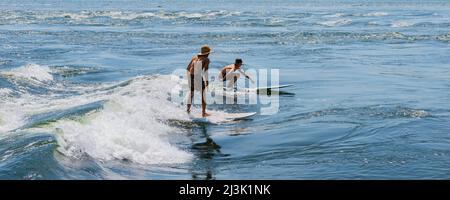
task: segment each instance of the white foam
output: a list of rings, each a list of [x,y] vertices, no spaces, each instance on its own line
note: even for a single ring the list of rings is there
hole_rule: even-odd
[[[125,159],[134,162],[142,164],[167,164],[187,162],[191,158],[190,154],[179,149],[171,144],[165,134],[168,134],[176,132],[172,128],[156,121],[151,113],[137,112],[131,113],[125,108],[120,108],[113,105],[108,105],[87,122],[67,121],[64,120],[57,123],[56,126],[60,132],[58,139],[59,144],[61,145],[60,150],[68,156],[79,157],[80,153],[85,153],[95,158],[106,161],[118,159],[121,160]]]
[[[160,76],[158,77],[139,77],[134,79],[127,85],[111,88],[111,85],[93,86],[81,86],[67,87],[68,90],[79,90],[82,95],[70,97],[60,97],[56,95],[36,96],[25,93],[18,97],[8,97],[0,100],[0,133],[4,134],[21,127],[26,124],[29,117],[38,114],[66,110],[73,107],[103,100],[107,102],[102,109],[79,117],[79,119],[60,119],[46,126],[35,127],[28,130],[55,132],[60,147],[59,150],[67,156],[78,157],[85,154],[100,160],[128,160],[132,162],[143,164],[171,164],[191,161],[192,155],[178,146],[176,141],[184,141],[186,138],[181,130],[166,124],[167,119],[173,119],[188,120],[188,115],[180,107],[167,99],[170,89],[178,83],[171,81],[170,76]]]
[[[181,17],[192,18],[201,18],[205,16],[206,16],[206,15],[199,13],[191,13],[185,12],[181,12],[177,14]]]
[[[35,96],[30,94],[25,91],[19,91],[20,96],[16,97],[8,95],[9,96],[3,96],[0,99],[0,118],[2,119],[0,123],[0,135],[20,128],[26,124],[29,117],[37,114],[50,112],[58,110],[63,110],[75,106],[83,105],[92,102],[103,99],[101,93],[105,93],[105,91],[100,92],[97,94],[87,94],[74,97],[69,97],[65,98],[56,96],[58,95],[51,94],[47,96]],[[69,90],[73,90],[73,88],[66,88]]]
[[[32,80],[36,80],[40,82],[42,82],[53,81],[53,77],[51,74],[51,69],[48,67],[35,64],[27,64],[27,65],[16,68],[9,71],[6,71],[0,72],[1,75],[10,76],[18,78],[20,78]]]
[[[40,85],[51,91],[61,90],[68,91],[74,91],[82,93],[82,95],[69,97],[51,92],[47,95],[33,95],[27,92],[27,89],[21,86],[20,83],[13,80],[12,83],[17,85],[17,91],[14,91],[14,95],[10,95],[13,91],[7,88],[2,89],[2,94],[10,94],[0,96],[0,118],[2,118],[2,122],[0,124],[0,134],[12,131],[25,125],[29,117],[37,114],[50,112],[58,110],[63,110],[74,106],[78,106],[105,99],[106,90],[101,89],[111,87],[111,84],[85,85],[68,86],[60,84]],[[39,84],[40,82],[33,80],[26,83],[34,82]],[[17,75],[15,73],[11,74],[8,72],[9,76]]]
[[[79,21],[95,17],[109,17],[113,19],[132,20],[140,18],[150,18],[154,17],[162,19],[190,18],[211,18],[219,16],[226,16],[239,15],[241,12],[234,12],[222,10],[218,11],[198,12],[187,12],[183,11],[177,12],[167,12],[163,11],[153,12],[143,12],[121,11],[92,11],[70,12],[49,12],[41,13],[37,12],[32,14],[41,19],[47,19],[56,17],[65,18],[69,18],[73,20]]]
[[[363,15],[364,16],[373,17],[377,17],[386,16],[389,14],[385,12],[371,12]]]
[[[414,24],[413,22],[403,21],[396,21],[392,23],[391,26],[392,27],[396,28],[405,27],[413,26]]]
[[[0,134],[4,134],[7,132],[17,128],[18,127],[23,124],[24,124],[24,121],[23,112],[15,110],[16,109],[7,108],[4,108],[0,109]],[[6,105],[2,105],[0,106],[4,106]]]
[[[353,20],[345,19],[339,19],[337,20],[329,20],[331,21],[318,22],[317,24],[324,26],[332,27],[339,26],[347,25],[351,23],[352,21]]]
[[[110,17],[113,19],[131,20],[139,18],[146,18],[155,17],[156,15],[155,13],[151,12],[144,12],[140,13],[132,12],[112,11],[110,11],[102,14],[100,15],[106,17]]]
[[[336,14],[326,15],[323,17],[327,18],[336,18],[345,16],[345,13],[334,13]]]
[[[10,89],[6,88],[0,88],[0,98],[4,96],[9,95],[12,91]]]
[[[79,13],[67,12],[66,12],[59,14],[54,14],[50,13],[46,16],[44,15],[45,18],[58,17],[69,18],[75,20],[81,20],[86,19],[93,16],[90,12],[83,11]]]
[[[55,124],[59,137],[58,141],[61,145],[61,151],[70,156],[78,157],[80,153],[85,153],[95,158],[102,160],[124,159],[141,164],[168,164],[188,162],[192,157],[191,154],[176,147],[170,140],[172,136],[178,134],[183,131],[167,125],[163,121],[169,119],[187,119],[187,114],[181,109],[171,102],[167,100],[168,93],[173,85],[167,82],[171,79],[167,77],[161,77],[153,79],[142,77],[133,80],[131,84],[119,89],[115,92],[106,98],[108,102],[103,109],[92,115],[88,116],[83,120],[79,121],[67,120],[61,120]]]

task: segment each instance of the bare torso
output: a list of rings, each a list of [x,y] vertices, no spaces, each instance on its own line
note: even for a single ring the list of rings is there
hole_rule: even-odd
[[[191,76],[192,75],[194,74],[194,63],[197,61],[201,61],[202,63],[202,70],[208,70],[209,62],[210,62],[208,57],[202,56],[194,56],[191,60],[191,61],[188,66],[187,69],[187,70]]]
[[[228,73],[231,71],[236,71],[237,69],[235,65],[236,64],[233,64],[226,66],[222,69],[221,74],[223,79],[226,75]]]

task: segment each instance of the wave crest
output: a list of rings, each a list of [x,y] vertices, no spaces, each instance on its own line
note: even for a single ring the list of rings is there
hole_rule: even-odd
[[[342,26],[347,25],[352,23],[352,20],[348,19],[336,19],[338,20],[334,20],[319,22],[316,23],[323,26],[331,27],[340,26]]]
[[[413,26],[414,24],[413,22],[403,21],[396,21],[392,23],[391,26],[391,27],[396,28],[406,27]]]
[[[189,161],[192,155],[173,144],[173,140],[178,140],[182,131],[165,123],[166,119],[187,119],[186,113],[176,105],[168,100],[168,92],[175,83],[170,83],[170,78],[163,76],[157,77],[141,77],[134,79],[127,84],[117,88],[113,88],[114,92],[105,98],[107,102],[102,109],[82,117],[78,120],[60,120],[54,126],[58,133],[58,141],[61,145],[60,151],[69,156],[79,157],[79,153],[85,153],[92,157],[102,160],[126,160],[142,164],[166,164],[183,163]]]
[[[52,72],[50,68],[46,66],[42,66],[37,64],[27,64],[27,65],[16,68],[9,71],[6,71],[0,72],[0,74],[4,76],[8,76],[16,78],[18,78],[43,82],[53,81],[53,77],[51,73]]]

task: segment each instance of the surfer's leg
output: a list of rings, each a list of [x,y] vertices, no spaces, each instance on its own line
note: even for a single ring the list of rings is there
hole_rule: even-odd
[[[233,81],[233,85],[235,92],[237,89],[237,80],[239,79],[240,75],[241,74],[236,74],[236,76],[235,76]]]
[[[231,73],[231,75],[230,73],[228,77],[227,75],[227,79],[229,82],[227,86],[229,88],[235,88],[236,86],[237,80],[239,79],[240,75],[239,73]]]
[[[206,93],[205,93],[206,91],[203,87],[202,89],[202,93],[201,91],[202,95],[202,116],[205,117],[209,116],[211,114],[206,113]]]
[[[187,109],[187,113],[190,113],[191,109],[191,107],[194,95],[194,90],[190,90],[189,99],[188,98]]]
[[[190,113],[191,109],[191,107],[194,95],[194,77],[192,74],[188,80],[190,80],[189,82],[190,92],[187,104],[187,112]]]

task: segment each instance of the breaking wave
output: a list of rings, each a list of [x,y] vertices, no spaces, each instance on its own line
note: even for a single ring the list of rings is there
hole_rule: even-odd
[[[405,21],[396,21],[392,23],[391,26],[391,27],[395,28],[406,27],[412,26],[416,23]]]
[[[178,11],[174,12],[164,11],[143,11],[139,12],[127,11],[75,11],[71,12],[67,11],[32,11],[28,12],[22,11],[0,11],[0,22],[5,24],[18,22],[28,24],[44,22],[59,23],[67,23],[74,22],[76,23],[84,21],[89,22],[90,20],[94,20],[102,18],[108,18],[114,20],[125,20],[150,19],[175,20],[178,19],[214,19],[220,17],[236,16],[241,14],[240,12],[221,10],[216,11],[198,12],[192,12]]]
[[[316,23],[320,25],[329,27],[342,26],[350,24],[352,21],[353,20],[345,19],[336,19],[338,20],[333,20],[320,22]]]
[[[66,85],[67,90],[79,91],[71,95],[59,96],[52,93],[36,95],[24,91],[17,96],[10,94],[11,90],[4,88],[0,89],[1,96],[0,101],[0,134],[7,134],[19,130],[26,129],[30,131],[48,132],[54,134],[59,144],[58,151],[69,157],[80,158],[86,155],[103,161],[116,160],[122,160],[142,164],[170,164],[187,162],[192,159],[192,154],[180,145],[185,139],[184,130],[168,125],[168,119],[188,120],[188,116],[180,106],[168,100],[170,90],[178,83],[172,81],[170,76],[141,76],[119,84],[105,84],[88,86],[72,85]],[[2,76],[42,82],[54,81],[52,73],[57,73],[50,67],[31,64],[1,73]],[[88,111],[76,112],[76,108],[84,105]],[[102,105],[93,107],[85,106],[96,102]]]
[[[42,66],[35,64],[29,64],[24,66],[7,71],[0,72],[0,75],[6,76],[10,76],[12,77],[43,82],[53,81],[53,77],[51,74],[51,70],[50,68],[46,66]]]

